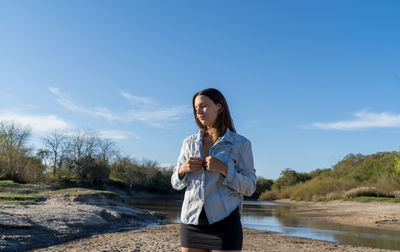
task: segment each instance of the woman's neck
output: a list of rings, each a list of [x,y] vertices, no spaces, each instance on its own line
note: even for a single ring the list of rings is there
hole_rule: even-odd
[[[217,129],[215,128],[207,127],[205,130],[205,134],[209,137],[212,142],[214,142],[216,139],[215,140],[214,136],[217,135]]]
[[[210,135],[211,136],[212,136],[217,133],[217,129],[215,128],[207,127],[206,129],[206,133]]]

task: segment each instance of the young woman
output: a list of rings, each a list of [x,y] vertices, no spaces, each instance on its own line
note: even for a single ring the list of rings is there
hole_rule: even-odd
[[[243,239],[242,227],[240,219],[242,211],[243,195],[250,196],[256,189],[256,178],[250,141],[235,131],[227,103],[222,93],[215,89],[210,88],[198,92],[194,95],[192,101],[194,117],[200,129],[197,134],[192,135],[184,139],[177,165],[171,178],[171,182],[174,189],[179,190],[186,188],[181,214],[181,221],[180,232],[182,252],[225,251],[241,251]]]

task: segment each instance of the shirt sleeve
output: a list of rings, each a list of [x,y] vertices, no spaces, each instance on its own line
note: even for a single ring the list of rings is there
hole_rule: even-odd
[[[256,186],[256,182],[257,178],[255,172],[252,150],[251,143],[249,140],[243,141],[243,143],[239,151],[239,156],[237,159],[233,158],[230,159],[227,165],[227,172],[225,177],[222,183],[230,188],[235,191],[246,196],[251,196],[255,192]]]
[[[181,149],[180,154],[178,158],[177,164],[171,177],[171,181],[172,187],[176,190],[181,190],[185,188],[187,186],[188,182],[187,178],[187,174],[186,173],[182,179],[179,178],[179,176],[178,171],[180,166],[185,162],[187,158],[186,155],[186,147],[187,149],[186,138],[183,142]]]

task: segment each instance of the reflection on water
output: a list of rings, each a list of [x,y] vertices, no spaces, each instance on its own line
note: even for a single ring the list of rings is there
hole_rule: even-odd
[[[400,249],[400,232],[395,231],[361,227],[317,221],[303,216],[296,215],[292,207],[264,202],[257,202],[257,205],[250,201],[245,203],[242,218],[242,222],[244,227],[278,232],[287,235],[323,240],[348,244],[372,247],[392,249]]]
[[[245,201],[241,219],[243,227],[276,232],[286,235],[316,239],[341,243],[379,248],[394,249],[400,249],[400,231],[395,231],[360,227],[316,221],[306,217],[297,215],[293,210],[296,207],[269,202]],[[154,210],[166,214],[165,223],[180,223],[180,211],[183,200],[163,199],[142,199],[138,200],[131,200],[130,203],[134,206],[140,208]]]

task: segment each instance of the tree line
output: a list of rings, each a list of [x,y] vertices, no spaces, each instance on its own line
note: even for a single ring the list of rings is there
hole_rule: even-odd
[[[148,160],[138,161],[128,156],[121,156],[119,148],[113,140],[101,137],[96,131],[78,130],[66,135],[55,131],[41,138],[42,146],[39,150],[29,145],[32,130],[27,126],[22,126],[15,123],[2,121],[0,125],[0,179],[11,179],[17,182],[26,183],[45,183],[57,187],[70,185],[91,186],[101,186],[107,184],[116,185],[126,189],[138,191],[143,190],[158,193],[168,193],[175,192],[170,185],[170,177],[173,171],[173,167],[161,168],[156,162]]]
[[[0,122],[0,179],[10,179],[22,183],[44,183],[55,187],[80,186],[88,186],[115,185],[130,191],[144,191],[158,193],[178,193],[171,187],[170,180],[174,167],[160,168],[156,162],[149,160],[138,161],[132,158],[121,155],[118,146],[114,141],[100,137],[96,131],[78,130],[68,134],[63,134],[55,131],[46,135],[41,138],[42,147],[38,149],[29,145],[32,130],[27,126],[23,126],[10,122]],[[283,176],[275,181],[261,177],[257,179],[256,191],[249,199],[258,199],[261,194],[272,190],[281,189],[288,185],[293,185],[301,181],[306,181],[310,176],[300,176],[294,171],[287,170],[283,172]]]

